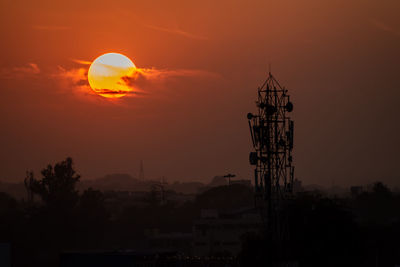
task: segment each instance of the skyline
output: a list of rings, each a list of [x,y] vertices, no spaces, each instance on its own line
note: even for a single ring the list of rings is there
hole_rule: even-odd
[[[252,179],[253,170],[248,161],[248,154],[252,149],[246,114],[254,111],[257,89],[267,77],[269,65],[278,81],[289,90],[294,105],[293,118],[295,123],[294,154],[295,177],[307,184],[338,185],[364,184],[379,180],[392,185],[399,185],[397,167],[400,129],[397,124],[400,107],[396,104],[399,97],[400,23],[397,17],[400,7],[397,1],[383,1],[379,6],[372,1],[353,0],[328,3],[311,0],[297,3],[267,1],[229,2],[230,12],[226,12],[227,0],[216,3],[211,1],[193,2],[180,1],[151,3],[120,1],[110,7],[107,1],[85,2],[22,1],[18,2],[1,1],[0,32],[2,36],[0,70],[1,91],[0,120],[2,127],[0,161],[0,181],[22,181],[26,170],[32,169],[37,173],[45,166],[71,156],[83,179],[97,178],[112,173],[138,174],[140,160],[144,161],[146,178],[166,176],[171,181],[209,181],[213,176],[235,173],[238,177]],[[153,70],[152,76],[134,81],[144,91],[143,95],[125,97],[117,101],[108,101],[85,90],[86,83],[81,82],[91,61],[107,52],[117,52],[128,56],[137,67]]]

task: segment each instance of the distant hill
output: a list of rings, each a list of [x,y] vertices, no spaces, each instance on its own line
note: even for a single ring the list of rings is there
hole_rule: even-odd
[[[90,187],[102,191],[108,191],[112,190],[117,191],[147,191],[151,189],[151,184],[147,181],[141,181],[133,177],[128,174],[111,174],[103,177],[91,180],[83,180],[78,184],[78,188],[82,191]]]

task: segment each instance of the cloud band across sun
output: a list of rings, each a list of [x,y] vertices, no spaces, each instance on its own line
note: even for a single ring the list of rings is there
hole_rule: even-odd
[[[93,72],[92,67],[94,62],[73,59],[73,61],[81,66],[76,68],[68,69],[60,67],[57,76],[78,92],[83,92],[90,95],[98,95],[110,99],[116,99],[125,96],[142,96],[151,93],[144,89],[146,83],[163,82],[174,77],[184,77],[207,76],[219,77],[219,75],[211,72],[200,70],[177,69],[173,70],[152,68],[141,68],[127,62],[119,66],[116,64],[105,64],[101,61],[97,63],[96,81],[93,80]],[[89,62],[91,65],[88,69]]]

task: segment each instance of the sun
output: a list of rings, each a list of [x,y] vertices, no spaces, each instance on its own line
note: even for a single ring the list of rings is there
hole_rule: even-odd
[[[108,98],[120,98],[133,91],[133,88],[127,83],[125,78],[130,77],[134,74],[136,67],[130,59],[124,55],[117,53],[107,53],[100,56],[93,61],[88,72],[88,81],[93,91],[99,95]]]

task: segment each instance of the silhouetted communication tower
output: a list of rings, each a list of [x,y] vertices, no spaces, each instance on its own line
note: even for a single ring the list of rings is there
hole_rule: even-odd
[[[286,89],[280,85],[270,72],[267,79],[264,83],[258,90],[258,98],[256,102],[258,111],[256,114],[248,113],[247,117],[248,119],[252,141],[255,151],[250,153],[249,159],[251,165],[255,165],[254,179],[255,183],[256,203],[257,207],[262,207],[267,217],[267,221],[270,227],[274,228],[279,227],[280,221],[278,214],[283,204],[283,200],[287,198],[292,194],[293,188],[294,167],[292,165],[292,156],[294,123],[286,114],[293,111],[293,106]]]

